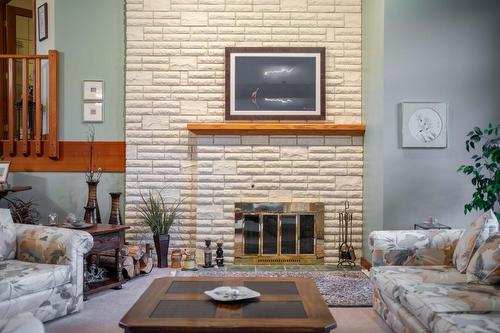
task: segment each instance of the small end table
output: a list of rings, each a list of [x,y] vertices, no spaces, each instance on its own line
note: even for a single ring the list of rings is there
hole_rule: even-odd
[[[420,222],[422,223],[418,223],[414,224],[414,230],[420,229],[424,230],[437,229],[452,229],[451,227],[440,223],[433,223],[433,224],[426,222]]]

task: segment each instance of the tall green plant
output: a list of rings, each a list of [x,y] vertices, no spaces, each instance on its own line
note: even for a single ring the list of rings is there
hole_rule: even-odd
[[[146,198],[141,192],[142,205],[138,206],[137,210],[143,219],[143,223],[150,228],[154,235],[163,235],[168,234],[170,228],[174,221],[180,216],[179,211],[179,207],[182,202],[182,200],[172,203],[166,203],[160,191],[154,192],[150,190],[148,195]]]
[[[477,127],[467,134],[466,146],[466,150],[473,153],[472,157],[473,163],[470,165],[463,165],[458,168],[458,172],[472,176],[471,181],[475,188],[475,191],[472,196],[472,200],[464,206],[464,213],[466,214],[474,209],[482,211],[486,211],[490,209],[495,209],[495,204],[500,205],[500,172],[498,166],[500,163],[500,136],[499,138],[500,123],[495,127],[490,123],[486,129],[481,129]],[[500,213],[496,211],[497,218],[500,218]],[[480,149],[480,152],[475,152]]]

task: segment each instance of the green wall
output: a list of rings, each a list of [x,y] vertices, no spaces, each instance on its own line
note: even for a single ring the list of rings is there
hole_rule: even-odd
[[[122,141],[124,137],[124,58],[125,51],[124,43],[124,0],[55,0],[55,47],[61,53],[60,78],[63,83],[60,87],[60,140],[73,141],[86,140],[87,126],[82,121],[81,100],[82,80],[104,80],[104,123],[94,123],[96,130],[96,139],[104,141]]]
[[[71,141],[85,141],[87,134],[87,125],[82,122],[81,99],[81,87],[83,79],[104,80],[104,123],[94,123],[97,141],[124,141],[124,55],[125,51],[124,38],[124,0],[53,0],[48,3],[54,6],[50,24],[55,25],[55,35],[50,37],[52,44],[60,53],[60,140]],[[43,222],[47,221],[47,213],[57,212],[62,219],[71,211],[83,218],[83,207],[86,203],[87,187],[83,173],[11,173],[8,181],[15,185],[31,185],[34,189],[15,195],[22,198],[33,198],[39,207]],[[110,205],[109,192],[118,191],[124,192],[124,174],[120,173],[103,174],[98,190],[98,197],[103,221],[108,221]],[[0,203],[5,206],[5,202]]]

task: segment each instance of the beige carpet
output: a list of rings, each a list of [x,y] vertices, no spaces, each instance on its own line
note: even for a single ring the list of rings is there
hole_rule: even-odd
[[[125,284],[122,290],[111,290],[102,292],[91,296],[89,300],[85,302],[83,311],[78,313],[48,322],[45,325],[46,333],[66,333],[70,332],[87,333],[123,333],[122,329],[118,327],[118,322],[155,278],[175,275],[175,271],[170,269],[156,269],[149,275],[143,276]],[[338,327],[332,332],[348,332],[365,333],[392,332],[371,308],[329,308],[337,321]]]

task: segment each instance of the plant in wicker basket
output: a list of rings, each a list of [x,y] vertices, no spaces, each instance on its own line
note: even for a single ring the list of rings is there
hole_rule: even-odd
[[[34,225],[39,223],[40,218],[40,214],[36,208],[37,204],[34,203],[32,199],[25,201],[21,199],[17,198],[10,199],[4,198],[8,203],[8,209],[9,207],[14,222],[24,224],[30,224]]]
[[[138,206],[137,210],[141,217],[144,224],[149,227],[153,235],[157,256],[158,268],[168,267],[167,259],[170,236],[168,233],[174,221],[180,217],[179,207],[183,200],[176,201],[172,203],[167,203],[163,197],[160,191],[150,191],[147,197],[140,193],[142,204]]]

